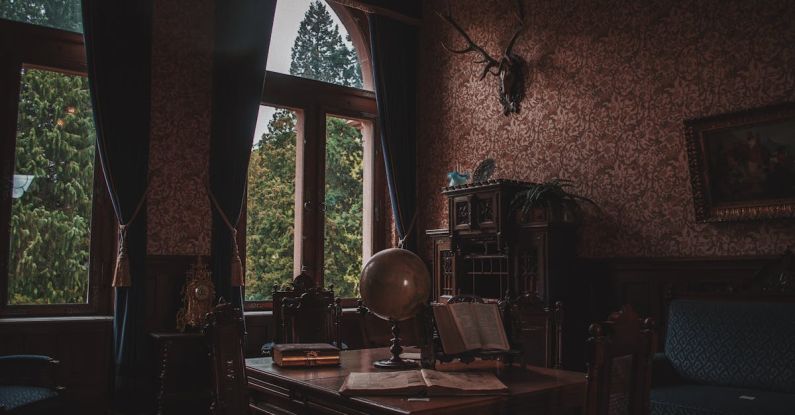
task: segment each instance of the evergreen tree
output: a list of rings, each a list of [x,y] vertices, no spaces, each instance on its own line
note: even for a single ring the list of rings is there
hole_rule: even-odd
[[[292,112],[280,110],[274,114],[267,131],[252,152],[249,174],[247,261],[247,279],[246,296],[248,300],[270,298],[270,287],[289,282],[293,276],[292,260],[294,231],[295,125],[296,119]],[[363,178],[363,145],[361,132],[346,120],[329,117],[326,124],[325,187],[325,212],[324,270],[326,284],[334,284],[338,295],[349,297],[358,296],[358,282],[362,264]],[[300,24],[298,34],[291,51],[290,74],[346,86],[361,87],[361,71],[355,51],[345,44],[325,5],[319,1],[313,1]]]
[[[324,267],[326,284],[334,284],[338,295],[349,298],[358,296],[358,284],[362,266],[363,226],[363,144],[361,132],[344,119],[329,117],[326,123],[327,137],[326,141],[325,198],[325,231],[324,252],[325,262]]]
[[[291,57],[290,74],[340,85],[360,88],[362,84],[360,68],[355,50],[349,49],[342,39],[338,26],[334,23],[328,10],[322,2],[316,0],[311,3],[300,25],[296,39],[291,50]]]
[[[280,285],[291,280],[293,272],[294,211],[296,142],[296,118],[293,112],[286,110],[278,110],[269,122],[267,131],[253,149],[249,166],[248,197],[247,213],[246,300],[260,300],[269,299],[273,284]]]
[[[0,0],[0,18],[62,29],[77,32],[82,32],[82,25],[81,4],[80,0]]]
[[[12,201],[10,259],[9,264],[9,302],[13,304],[38,303],[81,303],[86,301],[88,272],[95,136],[87,81],[84,77],[26,68],[22,75],[17,128],[15,173],[36,176],[22,196]]]

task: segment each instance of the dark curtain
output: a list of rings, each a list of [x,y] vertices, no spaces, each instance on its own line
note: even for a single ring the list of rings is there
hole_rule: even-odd
[[[217,296],[240,306],[242,301],[240,286],[231,277],[236,247],[233,243],[233,234],[228,225],[237,225],[245,197],[247,173],[250,154],[261,97],[276,0],[238,0],[215,2],[215,32],[213,60],[213,77],[210,170],[210,189],[214,198],[212,242],[213,275]]]
[[[144,386],[148,380],[144,371],[150,362],[145,356],[147,349],[143,324],[145,299],[144,274],[144,263],[146,252],[146,226],[144,201],[147,183],[150,118],[150,75],[152,0],[122,2],[102,0],[82,0],[83,20],[90,89],[97,135],[97,149],[113,206],[120,225],[126,225],[126,238],[119,244],[126,247],[125,277],[118,281],[114,279],[115,292],[114,335],[115,402],[117,407],[134,409],[148,398]]]
[[[381,144],[385,161],[386,173],[393,214],[399,238],[405,241],[403,247],[415,251],[417,231],[412,229],[416,210],[416,133],[417,35],[415,27],[375,14],[368,14],[371,42],[371,52],[373,73],[378,109]]]

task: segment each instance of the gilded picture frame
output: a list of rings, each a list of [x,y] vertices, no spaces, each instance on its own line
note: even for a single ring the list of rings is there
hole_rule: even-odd
[[[718,222],[791,218],[795,218],[795,102],[695,119],[685,121],[685,134],[696,221],[701,222]]]

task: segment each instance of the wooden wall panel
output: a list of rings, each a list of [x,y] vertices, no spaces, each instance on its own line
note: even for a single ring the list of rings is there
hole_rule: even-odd
[[[108,409],[111,383],[112,329],[112,319],[108,317],[73,317],[71,318],[16,318],[0,319],[0,355],[15,354],[45,354],[60,361],[58,376],[58,383],[66,387],[64,396],[79,413],[90,414],[104,413]]]

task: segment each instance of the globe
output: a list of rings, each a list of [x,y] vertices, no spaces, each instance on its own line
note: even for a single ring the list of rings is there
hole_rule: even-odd
[[[399,248],[391,248],[379,252],[372,256],[365,264],[362,271],[360,281],[360,293],[363,303],[372,313],[385,320],[401,321],[414,317],[427,302],[430,291],[430,277],[424,262],[415,254],[411,251]]]

